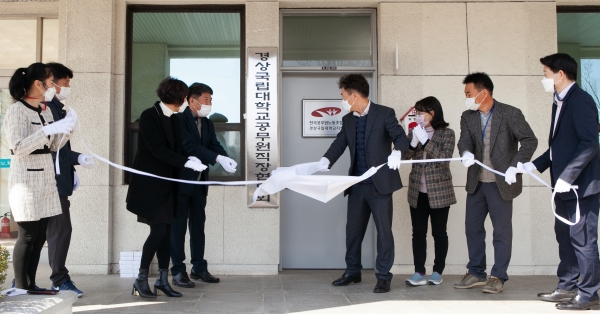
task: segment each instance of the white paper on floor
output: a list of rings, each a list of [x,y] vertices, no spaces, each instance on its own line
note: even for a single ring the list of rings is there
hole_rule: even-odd
[[[16,288],[10,288],[0,292],[1,295],[6,296],[14,296],[23,295],[27,294],[27,290]]]

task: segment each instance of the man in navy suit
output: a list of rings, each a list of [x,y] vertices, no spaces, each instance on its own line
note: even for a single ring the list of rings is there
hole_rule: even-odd
[[[206,219],[205,210],[207,199],[208,186],[180,183],[177,202],[177,214],[172,223],[171,233],[171,250],[173,285],[188,288],[194,287],[195,283],[190,280],[186,272],[184,243],[187,226],[189,222],[191,259],[192,267],[190,275],[192,279],[200,280],[209,283],[218,283],[220,280],[209,273],[207,267],[207,262],[204,258],[205,242],[204,228]],[[198,157],[205,165],[219,163],[228,173],[235,173],[237,165],[235,161],[228,157],[226,152],[217,139],[214,125],[207,117],[212,107],[212,97],[213,91],[207,84],[195,83],[189,87],[188,100],[188,106],[183,113],[177,115],[181,122],[182,134],[184,150],[187,155]],[[182,170],[180,178],[184,180],[201,181],[208,181],[208,170],[199,173],[192,170]]]
[[[554,103],[552,107],[552,118],[548,144],[550,148],[535,160],[520,167],[531,171],[536,168],[540,173],[550,168],[551,181],[557,194],[555,201],[557,214],[575,223],[577,200],[580,208],[580,221],[571,226],[557,219],[554,227],[559,248],[560,261],[557,271],[559,282],[554,292],[537,294],[539,298],[545,301],[558,302],[555,308],[569,310],[583,310],[599,304],[597,292],[600,288],[600,261],[597,247],[600,182],[600,161],[598,135],[598,114],[595,103],[590,95],[578,86],[576,80],[578,67],[576,61],[567,54],[557,53],[540,59],[544,69],[544,78],[542,82],[546,91],[554,93]],[[570,188],[577,186],[578,198]]]
[[[377,243],[376,276],[378,280],[374,290],[375,294],[389,292],[392,276],[390,272],[394,259],[394,241],[391,227],[393,210],[392,193],[402,187],[398,169],[400,165],[401,156],[408,148],[409,143],[404,130],[399,124],[393,109],[373,103],[369,99],[369,84],[362,74],[350,74],[341,77],[338,83],[345,109],[351,111],[343,117],[342,128],[328,150],[320,161],[321,165],[320,171],[327,171],[341,156],[346,148],[350,148],[351,164],[348,175],[353,176],[361,176],[370,168],[386,163],[389,164],[381,168],[371,177],[345,190],[345,195],[349,195],[348,200],[346,235],[346,254],[345,258],[347,266],[345,273],[332,283],[335,287],[361,282],[361,247],[371,213],[377,230]]]

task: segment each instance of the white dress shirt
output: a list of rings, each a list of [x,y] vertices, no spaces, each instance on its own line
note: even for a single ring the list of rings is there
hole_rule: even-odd
[[[359,113],[355,111],[353,112],[354,116],[361,117],[367,115],[370,107],[371,101],[370,103],[370,99],[369,102],[367,106],[363,112],[364,113],[360,114]]]
[[[558,96],[554,95],[554,99],[557,105],[557,108],[556,113],[554,119],[554,121],[553,136],[556,130],[556,126],[558,121],[558,117],[560,116],[560,112],[562,107],[563,101],[562,101],[570,89],[575,83],[572,83],[561,92]],[[561,100],[558,99],[560,98]]]
[[[554,99],[554,100],[557,106],[557,109],[554,118],[554,124],[553,129],[552,136],[554,136],[562,107],[564,98],[569,91],[570,89],[575,83],[572,83],[561,92],[557,97],[556,93],[555,92]],[[552,160],[552,147],[550,147],[550,160]]]

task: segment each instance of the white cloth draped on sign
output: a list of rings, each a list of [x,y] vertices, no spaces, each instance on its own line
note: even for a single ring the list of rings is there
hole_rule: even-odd
[[[265,181],[256,190],[253,196],[254,203],[259,196],[264,196],[276,193],[286,188],[293,191],[320,201],[326,203],[339,194],[351,186],[368,178],[375,174],[384,164],[377,167],[371,167],[366,173],[361,176],[357,176],[313,175],[320,166],[320,162],[310,162],[288,167],[280,167],[272,172],[270,178]]]

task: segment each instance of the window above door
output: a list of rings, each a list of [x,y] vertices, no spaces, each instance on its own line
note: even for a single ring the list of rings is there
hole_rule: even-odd
[[[339,70],[360,69],[371,70],[375,68],[377,60],[374,47],[376,47],[375,24],[375,10],[281,10],[281,19],[282,71],[289,70]]]

